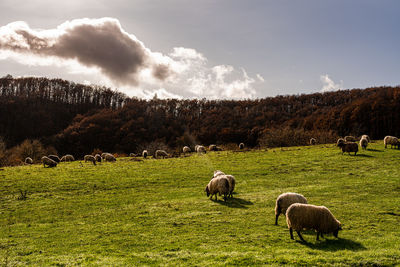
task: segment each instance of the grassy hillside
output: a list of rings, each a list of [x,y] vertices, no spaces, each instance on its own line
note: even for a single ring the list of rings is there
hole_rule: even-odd
[[[342,155],[334,145],[321,145],[310,147],[298,147],[241,153],[227,152],[208,153],[202,156],[135,162],[120,158],[116,163],[105,163],[95,166],[88,163],[62,163],[55,168],[44,168],[40,165],[4,168],[0,172],[0,264],[57,265],[225,265],[300,264],[321,265],[400,265],[400,151],[395,149],[384,149],[382,142],[370,143],[369,150],[360,152],[357,156]],[[281,214],[278,227],[274,225],[274,207],[276,198],[280,193],[289,191],[301,193],[308,198],[309,203],[327,206],[344,226],[337,239],[331,235],[321,241],[316,241],[316,234],[310,231],[302,234],[308,243],[301,243],[295,233],[295,241],[290,239],[285,220]],[[216,169],[235,175],[237,181],[236,194],[228,203],[211,201],[205,196],[204,189]],[[27,191],[27,200],[21,200],[20,190]]]

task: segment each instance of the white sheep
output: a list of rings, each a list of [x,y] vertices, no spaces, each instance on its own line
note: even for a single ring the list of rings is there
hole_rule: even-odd
[[[229,183],[229,193],[228,197],[233,197],[233,192],[235,188],[236,182],[235,177],[232,175],[227,175],[223,172],[219,170],[215,170],[214,173],[213,179],[217,177],[224,177],[228,179]]]
[[[87,161],[92,162],[95,166],[96,164],[96,158],[92,155],[85,155],[84,157],[84,161],[87,162]]]
[[[362,140],[363,138],[367,139],[368,143],[371,142],[370,137],[367,135],[362,135],[361,138]]]
[[[104,158],[105,161],[112,161],[110,162],[116,161],[116,159],[113,155],[109,153],[105,153]],[[103,158],[103,153],[102,156]]]
[[[286,215],[286,212],[290,205],[294,203],[302,203],[306,204],[308,203],[306,198],[302,195],[297,193],[287,192],[288,193],[283,193],[278,196],[276,200],[275,211],[275,225],[278,225],[278,218],[280,214],[282,214]]]
[[[62,157],[60,160],[62,162],[71,162],[75,160],[73,156],[69,154],[67,154],[63,156]]]
[[[148,151],[147,150],[143,150],[142,155],[143,158],[147,158],[148,154]]]
[[[33,159],[29,157],[26,157],[25,162],[25,164],[33,164]]]
[[[368,139],[366,138],[361,138],[359,144],[362,149],[366,149],[368,145]]]
[[[200,145],[198,145],[196,149],[196,152],[200,154],[201,153],[206,153],[206,150],[204,146]]]
[[[56,155],[50,155],[47,157],[58,163],[60,162],[60,158]]]
[[[47,156],[43,156],[41,159],[44,167],[46,167],[46,165],[49,167],[55,167],[57,166],[57,162],[56,162],[48,157]]]
[[[341,224],[334,216],[329,209],[323,206],[317,206],[308,204],[296,203],[291,205],[288,209],[286,213],[286,219],[290,234],[291,239],[294,239],[293,234],[293,230],[295,230],[302,241],[304,241],[300,231],[304,229],[312,229],[317,231],[317,240],[319,240],[319,234],[322,238],[324,234],[332,233],[337,238],[338,236],[338,231],[342,229]]]
[[[190,147],[186,146],[184,146],[182,150],[184,154],[188,153],[192,152],[191,151]]]
[[[384,139],[384,144],[386,149],[387,147],[387,145],[391,145],[391,147],[392,149],[394,145],[396,149],[396,146],[400,147],[400,144],[398,138],[393,136],[386,136]]]
[[[215,196],[215,200],[217,200],[217,193],[220,195],[224,195],[224,201],[228,200],[227,199],[227,195],[229,194],[229,182],[227,178],[222,176],[219,176],[212,179],[211,180],[208,184],[205,189],[206,194],[207,192],[207,198],[209,195],[211,200],[214,194]]]
[[[315,138],[311,138],[310,141],[310,145],[315,145],[316,143],[316,139]]]
[[[155,158],[164,158],[168,157],[168,153],[164,150],[156,150],[155,153]]]
[[[244,149],[244,145],[245,147],[244,143],[240,143],[239,145],[239,149],[242,149],[240,150]]]

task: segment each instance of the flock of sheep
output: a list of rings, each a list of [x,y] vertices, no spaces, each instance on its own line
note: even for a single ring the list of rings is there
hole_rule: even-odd
[[[304,229],[315,230],[317,233],[317,240],[325,234],[333,233],[334,237],[338,237],[338,231],[342,230],[341,224],[330,211],[326,206],[317,206],[308,204],[307,200],[303,195],[289,192],[279,195],[276,200],[275,211],[275,225],[278,225],[278,218],[280,214],[285,214],[287,225],[289,229],[291,239],[294,239],[293,234],[294,229],[302,241],[304,241],[300,231]],[[206,195],[212,199],[214,195],[217,201],[217,195],[223,196],[224,201],[233,197],[236,181],[234,175],[228,175],[221,171],[217,170],[205,188]],[[352,136],[337,139],[337,145],[342,151],[342,155],[345,151],[349,153],[354,152],[354,156],[358,151],[358,145],[365,150],[371,140],[368,135],[362,135],[358,143],[356,138]],[[67,154],[61,158],[55,155],[43,156],[42,161],[44,167],[55,167],[60,162],[67,162],[76,160],[72,155]],[[117,160],[111,153],[101,153],[103,154],[89,155],[84,155],[85,162],[91,162],[96,166],[96,162],[107,161],[111,162]],[[385,149],[389,145],[400,148],[400,142],[398,138],[391,136],[386,136],[384,140]],[[154,158],[165,158],[169,156],[165,150],[156,150],[154,154]],[[201,154],[206,152],[206,148],[201,145],[195,145],[195,152]],[[208,151],[220,151],[222,149],[215,145],[209,145]],[[184,146],[182,150],[183,154],[192,152],[189,146]],[[25,160],[25,164],[32,164],[33,160],[28,156]],[[148,157],[148,151],[144,150],[141,155],[144,159]],[[315,145],[317,141],[315,138],[310,138],[310,145]],[[240,143],[238,147],[243,150],[244,144]],[[137,156],[131,152],[130,156]]]

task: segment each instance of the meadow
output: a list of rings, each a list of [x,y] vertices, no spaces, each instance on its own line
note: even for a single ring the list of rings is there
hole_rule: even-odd
[[[382,141],[371,143],[366,151],[360,151],[357,156],[342,154],[334,144],[236,152],[228,151],[210,152],[205,155],[157,160],[132,161],[128,158],[118,158],[117,163],[101,163],[96,166],[82,162],[60,163],[56,168],[44,168],[40,165],[0,168],[0,264],[8,266],[23,265],[54,265],[58,266],[89,265],[135,266],[146,265],[194,265],[198,266],[217,265],[280,265],[391,266],[400,264],[400,149],[384,149]],[[291,240],[284,216],[279,217],[278,226],[274,225],[274,209],[276,197],[283,192],[297,192],[307,197],[309,204],[327,206],[344,227],[337,239],[330,235],[316,242],[316,232],[304,231],[303,236],[307,242],[301,242],[295,233],[295,240]],[[233,199],[213,201],[207,198],[204,189],[216,169],[235,176],[237,183]]]

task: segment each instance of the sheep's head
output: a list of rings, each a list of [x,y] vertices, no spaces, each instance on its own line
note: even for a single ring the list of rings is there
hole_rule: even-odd
[[[334,237],[338,238],[338,234],[339,230],[343,230],[342,229],[340,221],[337,228],[333,233]]]
[[[206,194],[207,192],[207,198],[210,194],[210,190],[209,192],[208,184],[205,189]]]

